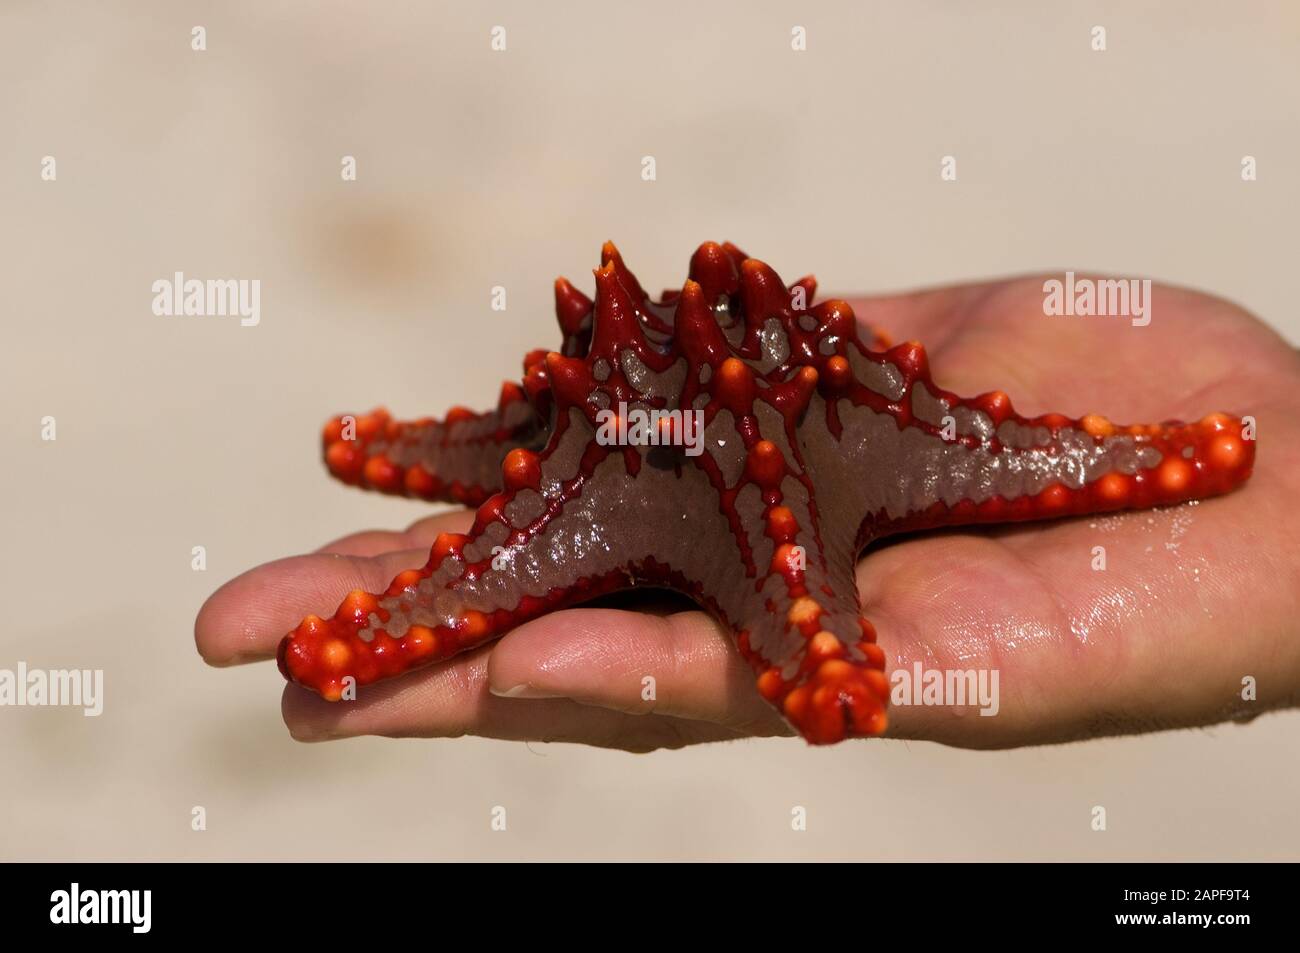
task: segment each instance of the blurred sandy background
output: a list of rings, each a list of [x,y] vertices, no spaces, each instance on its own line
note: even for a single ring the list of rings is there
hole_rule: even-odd
[[[426,508],[337,487],[318,464],[318,428],[329,413],[386,404],[401,415],[490,402],[525,350],[555,340],[549,281],[563,271],[588,288],[600,241],[613,237],[650,288],[681,283],[690,250],[705,238],[734,240],[791,278],[814,269],[828,291],[879,291],[1041,269],[1090,269],[1189,284],[1239,301],[1300,342],[1294,290],[1300,187],[1300,14],[1290,3],[853,4],[651,3],[4,3],[0,11],[0,251],[4,274],[1,664],[106,669],[106,713],[96,720],[69,709],[0,709],[0,858],[1293,858],[1300,856],[1300,714],[1269,715],[1250,725],[987,755],[899,741],[813,750],[796,741],[767,740],[637,756],[564,745],[366,739],[309,747],[290,741],[279,717],[281,678],[271,665],[212,671],[193,652],[191,621],[204,596],[238,571],[362,527],[403,525]],[[262,324],[153,316],[151,282],[179,270],[190,276],[262,279]],[[958,183],[938,180],[942,155],[958,157]],[[1089,831],[1091,805],[1108,807],[1109,831]],[[507,806],[510,831],[490,832],[489,810]],[[509,311],[489,310],[491,286],[508,287]],[[1257,156],[1259,181],[1241,182],[1241,156]],[[789,829],[794,804],[809,809],[808,832]],[[358,181],[340,181],[341,156],[357,157]],[[1108,51],[1090,51],[1091,26],[1106,26]],[[57,442],[38,439],[42,416],[57,417]],[[808,51],[790,51],[794,24],[808,28]],[[640,180],[641,156],[656,156],[658,181]],[[507,27],[507,52],[489,49],[492,26]],[[383,372],[357,371],[357,354],[378,355]],[[207,547],[208,571],[190,570],[192,546]],[[192,806],[207,808],[208,831],[190,831]],[[192,26],[207,27],[207,52],[190,50]],[[39,178],[44,155],[57,158],[57,182]]]

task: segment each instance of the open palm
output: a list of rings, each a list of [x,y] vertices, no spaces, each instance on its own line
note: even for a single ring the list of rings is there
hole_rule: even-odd
[[[1255,416],[1260,439],[1253,478],[1229,496],[1157,510],[983,529],[952,530],[891,540],[867,552],[857,568],[865,615],[874,622],[891,668],[997,669],[1001,701],[995,717],[981,717],[975,709],[912,705],[891,708],[889,737],[920,738],[969,747],[1005,747],[1243,719],[1300,701],[1300,519],[1292,502],[1300,488],[1300,356],[1261,322],[1229,303],[1185,290],[1155,286],[1148,327],[1113,317],[1048,317],[1043,314],[1042,277],[851,301],[860,318],[894,337],[925,342],[937,384],[964,395],[1003,389],[1021,413],[1102,414],[1122,423],[1196,418],[1218,410]],[[355,703],[332,704],[293,684],[285,687],[283,714],[293,735],[305,741],[368,734],[441,737],[463,735],[576,742],[641,751],[730,738],[791,733],[776,711],[754,691],[752,674],[724,630],[702,613],[673,600],[640,594],[552,614],[522,625],[493,644],[366,690]],[[382,591],[397,572],[422,565],[439,531],[466,531],[472,516],[461,510],[421,520],[406,530],[358,532],[312,553],[258,566],[225,585],[206,601],[195,624],[199,652],[215,666],[272,659],[278,642],[308,612],[328,615],[349,590]],[[656,681],[652,700],[642,690],[647,674]]]

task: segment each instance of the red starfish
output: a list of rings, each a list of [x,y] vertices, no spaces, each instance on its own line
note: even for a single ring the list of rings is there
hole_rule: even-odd
[[[690,597],[734,631],[739,648],[758,673],[757,688],[813,744],[884,732],[889,690],[874,629],[860,614],[853,567],[863,547],[889,534],[942,526],[1049,518],[1178,502],[1227,492],[1250,476],[1255,449],[1236,418],[1217,413],[1194,423],[1119,426],[1098,415],[1020,417],[1001,391],[965,400],[933,385],[921,344],[863,343],[852,309],[839,299],[812,304],[816,284],[810,276],[787,287],[772,269],[729,244],[704,243],[695,251],[684,288],[652,302],[608,242],[596,275],[595,305],[561,277],[554,287],[563,348],[526,355],[522,385],[505,383],[497,409],[480,414],[457,407],[442,420],[395,421],[384,411],[332,420],[324,430],[325,462],[342,481],[397,494],[480,505],[470,534],[439,535],[424,567],[400,573],[385,593],[351,592],[330,620],[309,615],[279,646],[279,664],[286,677],[336,701],[349,689],[433,663],[498,637],[531,617],[614,591],[642,586],[669,587]]]

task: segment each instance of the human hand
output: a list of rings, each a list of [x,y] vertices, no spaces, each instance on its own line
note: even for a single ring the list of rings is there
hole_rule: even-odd
[[[1035,744],[1214,722],[1296,704],[1300,688],[1300,520],[1291,501],[1300,489],[1300,357],[1270,329],[1234,305],[1189,291],[1155,286],[1149,326],[1114,317],[1047,317],[1043,313],[1042,277],[851,301],[860,319],[887,331],[893,339],[923,341],[938,385],[962,394],[1004,389],[1022,414],[1099,412],[1122,422],[1198,417],[1220,408],[1256,417],[1260,440],[1253,477],[1236,492],[1195,504],[1061,521],[954,530],[888,541],[869,551],[857,568],[864,613],[875,625],[891,669],[997,669],[1002,696],[996,717],[979,717],[974,710],[894,705],[887,735],[981,748]],[[776,711],[755,692],[752,674],[725,631],[701,612],[638,593],[617,603],[556,612],[524,624],[496,642],[400,678],[367,686],[356,702],[330,703],[295,685],[285,685],[283,715],[293,735],[306,741],[366,734],[437,737],[464,735],[573,742],[641,751],[715,740],[792,733]],[[349,536],[314,553],[265,564],[227,583],[204,604],[195,625],[199,651],[216,666],[272,658],[278,641],[309,611],[328,616],[349,590],[382,591],[399,571],[420,566],[439,531],[464,532],[472,517],[461,511],[423,519],[404,532],[370,531]],[[1258,700],[1242,700],[1242,678],[1258,682]],[[642,700],[642,677],[656,678],[656,700]],[[1106,549],[1106,570],[1093,570],[1093,546]]]

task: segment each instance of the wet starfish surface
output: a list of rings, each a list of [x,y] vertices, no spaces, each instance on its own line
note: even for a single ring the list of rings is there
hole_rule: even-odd
[[[729,628],[756,673],[758,689],[810,743],[883,733],[889,692],[885,656],[859,606],[854,567],[863,548],[886,535],[943,526],[1042,519],[1173,503],[1227,492],[1249,477],[1256,450],[1237,417],[1219,413],[1194,422],[1120,426],[1099,415],[1022,417],[1000,390],[965,400],[934,385],[920,343],[889,344],[879,332],[864,332],[844,300],[813,301],[816,285],[810,276],[787,287],[771,268],[729,244],[704,243],[695,251],[684,287],[652,301],[608,242],[597,271],[594,303],[562,278],[554,284],[562,347],[526,355],[522,381],[504,384],[497,407],[483,414],[455,408],[443,418],[398,422],[381,410],[333,419],[324,430],[325,464],[343,482],[390,493],[479,506],[470,533],[439,535],[424,566],[399,573],[385,593],[351,592],[331,619],[309,616],[279,644],[278,660],[284,676],[333,700],[352,696],[349,689],[434,663],[496,638],[530,618],[619,590],[641,587],[671,588],[689,597]]]

